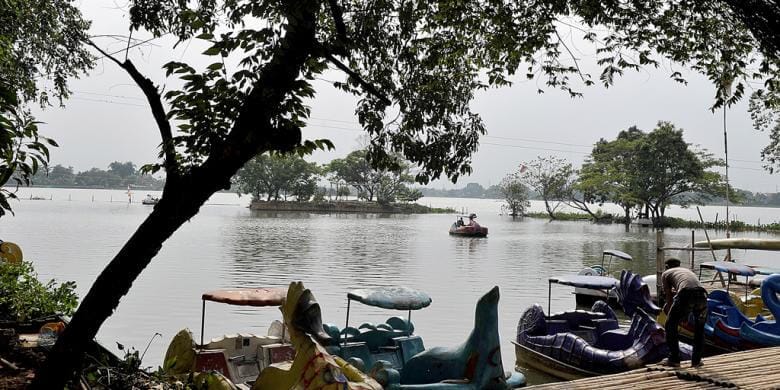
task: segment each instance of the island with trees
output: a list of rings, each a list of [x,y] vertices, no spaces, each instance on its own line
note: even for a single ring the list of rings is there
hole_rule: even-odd
[[[272,153],[257,156],[245,164],[233,178],[235,190],[240,194],[249,194],[253,197],[249,209],[275,211],[348,212],[375,213],[411,213],[451,212],[455,210],[431,208],[415,203],[423,194],[419,191],[408,186],[414,182],[410,170],[410,164],[401,157],[396,155],[397,162],[392,168],[380,169],[372,167],[366,157],[367,150],[355,150],[342,159],[335,159],[321,166],[313,162],[307,162],[301,155]],[[328,182],[328,187],[318,186],[320,182]]]

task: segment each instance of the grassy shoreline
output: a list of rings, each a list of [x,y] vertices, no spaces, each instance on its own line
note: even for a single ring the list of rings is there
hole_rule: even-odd
[[[447,208],[434,208],[415,203],[400,203],[380,204],[376,202],[360,201],[334,201],[330,202],[326,201],[319,202],[309,201],[305,202],[289,201],[251,201],[249,208],[256,211],[293,212],[343,213],[370,213],[393,214],[419,214],[452,213],[457,212],[453,209]]]
[[[656,227],[667,228],[689,228],[696,229],[721,230],[726,231],[726,226],[725,221],[711,222],[707,222],[693,221],[675,217],[663,217],[661,224]],[[588,221],[600,223],[625,223],[625,218],[607,214],[595,221],[590,215],[582,213],[559,213],[554,213],[555,220],[564,221]],[[759,225],[750,224],[737,220],[732,220],[729,225],[729,230],[734,232],[741,231],[766,232],[780,233],[780,223],[763,224]],[[525,217],[541,219],[550,219],[549,215],[544,212],[525,213]]]

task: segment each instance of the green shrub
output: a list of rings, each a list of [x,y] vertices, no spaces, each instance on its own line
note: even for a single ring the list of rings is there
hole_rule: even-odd
[[[69,281],[58,285],[53,279],[45,284],[40,282],[31,262],[23,262],[16,264],[0,261],[0,319],[16,321],[24,321],[58,313],[72,315],[78,304],[78,297],[74,291],[76,286],[75,282]]]

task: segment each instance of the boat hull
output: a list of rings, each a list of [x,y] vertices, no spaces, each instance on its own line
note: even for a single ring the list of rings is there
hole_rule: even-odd
[[[522,362],[522,366],[517,365],[516,370],[522,367],[534,369],[551,375],[558,378],[566,380],[574,380],[599,375],[601,374],[578,368],[574,366],[566,364],[520,344],[513,340],[512,342],[515,346],[516,360],[517,363]]]
[[[456,226],[454,225],[450,228],[449,233],[450,235],[472,237],[486,237],[488,233],[488,228],[486,227],[480,226],[476,228],[472,226]]]

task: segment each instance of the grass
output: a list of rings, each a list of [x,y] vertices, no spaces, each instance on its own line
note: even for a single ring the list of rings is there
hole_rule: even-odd
[[[660,227],[677,228],[707,229],[710,230],[726,230],[726,226],[725,221],[711,222],[706,222],[694,221],[673,217],[663,217]],[[780,232],[780,223],[765,224],[757,225],[749,224],[742,221],[735,220],[730,222],[729,227],[729,231]],[[583,213],[554,213],[555,217],[554,220],[567,221],[591,221],[594,219],[590,215]],[[625,217],[606,214],[596,222],[603,223],[625,223]],[[533,218],[550,219],[549,215],[545,212],[532,212],[524,215],[527,217]]]

